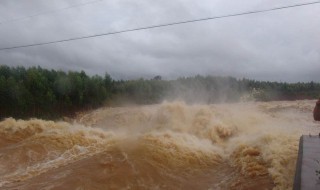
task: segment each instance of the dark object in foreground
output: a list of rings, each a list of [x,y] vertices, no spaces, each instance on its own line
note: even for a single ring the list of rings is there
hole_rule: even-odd
[[[314,120],[319,121],[320,121],[320,98],[316,103],[316,105],[314,109],[313,114]]]
[[[320,154],[320,139],[318,135],[317,136],[309,135],[303,135],[300,139],[299,149],[297,162],[296,167],[296,172],[294,180],[293,190],[319,190],[320,188],[320,177],[319,179],[320,171],[320,160],[319,162]]]

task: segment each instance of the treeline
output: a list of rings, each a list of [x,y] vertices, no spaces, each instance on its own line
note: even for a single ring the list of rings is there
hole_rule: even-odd
[[[0,66],[0,112],[1,118],[11,116],[21,118],[29,117],[54,118],[64,115],[69,115],[78,110],[96,107],[102,104],[105,99],[110,98],[112,81],[111,77],[107,75],[103,78],[99,76],[90,77],[83,72],[67,72],[43,69],[40,67],[34,67],[26,69],[23,67],[16,67]]]
[[[245,79],[238,79],[230,77],[200,76],[179,78],[175,80],[162,80],[161,76],[157,76],[152,79],[123,80],[115,81],[106,73],[104,77],[98,76],[89,76],[84,72],[69,72],[50,70],[39,67],[30,67],[32,68],[0,66],[0,118],[9,117],[24,118],[28,117],[51,118],[57,118],[66,115],[71,116],[78,111],[95,108],[104,104],[118,105],[122,103],[149,104],[159,103],[164,100],[174,100],[179,99],[191,103],[205,103],[236,102],[242,100],[256,100],[260,101],[283,100],[312,99],[319,98],[320,92],[320,84],[315,82],[303,83],[286,83],[257,81]]]
[[[296,83],[286,83],[258,81],[250,80],[245,79],[245,84],[250,91],[255,100],[261,101],[284,100],[294,100],[311,99],[315,99],[320,98],[320,83],[313,82],[313,81],[305,83],[300,82]]]

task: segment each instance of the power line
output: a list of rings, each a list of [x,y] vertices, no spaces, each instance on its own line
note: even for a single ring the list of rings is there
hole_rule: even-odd
[[[291,8],[316,4],[320,3],[320,1],[314,1],[316,2],[312,2],[300,4],[296,4],[292,5],[273,8],[261,10],[252,11],[239,13],[225,15],[212,17],[197,19],[183,21],[156,25],[137,28],[131,29],[122,30],[113,32],[104,33],[77,37],[65,39],[54,41],[43,42],[32,44],[16,46],[10,47],[0,48],[0,51],[7,50],[22,48],[37,46],[52,44],[57,43],[61,43],[65,42],[78,40],[92,38],[111,35],[136,31],[164,27],[183,24],[197,22],[211,20],[219,19],[238,16],[245,15],[260,13],[274,11],[278,10]]]
[[[58,9],[49,10],[41,12],[31,15],[24,17],[16,18],[5,20],[0,22],[0,26],[1,25],[8,23],[15,22],[19,21],[36,17],[43,15],[51,14],[54,13],[62,11],[69,9],[75,8],[92,4],[99,2],[104,0],[93,0],[95,1],[91,1],[83,3],[70,5],[70,6]]]

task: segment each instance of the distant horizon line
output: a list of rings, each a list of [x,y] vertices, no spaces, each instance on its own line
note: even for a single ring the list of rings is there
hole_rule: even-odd
[[[280,81],[276,80],[270,81],[272,80],[266,80],[256,79],[248,77],[238,77],[230,75],[205,74],[196,74],[184,75],[173,77],[167,77],[163,76],[160,74],[155,74],[151,76],[151,74],[146,74],[146,76],[141,76],[124,78],[112,77],[112,75],[107,71],[103,74],[89,74],[85,71],[83,69],[79,70],[73,69],[75,70],[69,69],[60,69],[48,68],[38,65],[29,66],[19,65],[13,66],[5,64],[0,64],[0,68],[4,66],[6,66],[10,68],[23,68],[25,69],[38,68],[50,71],[64,72],[67,74],[70,72],[77,72],[79,73],[84,72],[86,75],[91,77],[96,76],[104,77],[107,73],[111,78],[111,79],[115,81],[120,81],[141,80],[157,80],[156,77],[160,76],[162,78],[159,80],[168,81],[178,80],[181,79],[186,78],[204,77],[209,77],[228,78],[232,78],[238,80],[246,80],[260,82],[282,83],[292,84],[305,83],[311,83],[320,84],[320,81],[312,80],[306,82],[306,81],[291,82],[279,80]]]

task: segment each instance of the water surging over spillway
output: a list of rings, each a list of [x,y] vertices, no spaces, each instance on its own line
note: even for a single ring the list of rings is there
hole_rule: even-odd
[[[313,101],[296,101],[292,102],[249,103],[210,105],[187,105],[183,102],[163,103],[159,105],[145,106],[136,106],[116,108],[105,108],[81,115],[72,123],[46,121],[34,119],[29,121],[6,119],[0,123],[0,185],[2,189],[291,189],[292,185],[298,148],[298,141],[301,134],[315,134],[320,125],[312,120]]]

